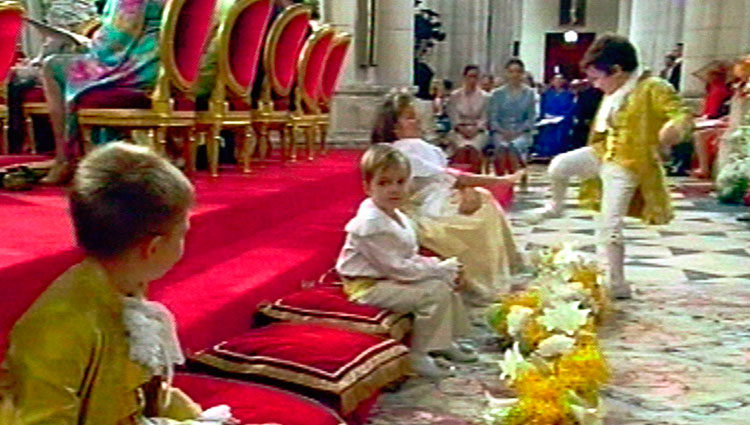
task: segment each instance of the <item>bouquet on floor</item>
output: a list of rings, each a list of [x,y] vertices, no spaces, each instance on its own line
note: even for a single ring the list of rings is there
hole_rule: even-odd
[[[505,351],[504,358],[500,361],[501,377],[517,395],[516,399],[504,400],[490,399],[490,407],[485,416],[486,423],[492,425],[601,425],[605,411],[599,397],[599,391],[609,378],[609,370],[598,345],[597,329],[609,311],[609,297],[602,283],[600,270],[596,263],[587,260],[569,245],[536,252],[532,259],[536,272],[535,278],[525,291],[508,295],[500,302],[491,306],[487,313],[488,324],[512,346]]]

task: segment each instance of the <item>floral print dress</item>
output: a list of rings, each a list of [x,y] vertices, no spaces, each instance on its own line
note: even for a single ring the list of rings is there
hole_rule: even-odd
[[[83,54],[69,55],[53,55],[48,61],[50,69],[61,90],[65,103],[65,125],[66,157],[71,158],[76,156],[78,125],[75,112],[76,104],[83,94],[95,89],[105,89],[114,87],[144,89],[153,88],[158,74],[159,60],[158,38],[163,9],[165,5],[165,0],[108,0],[104,9],[101,28],[95,34],[89,51]]]

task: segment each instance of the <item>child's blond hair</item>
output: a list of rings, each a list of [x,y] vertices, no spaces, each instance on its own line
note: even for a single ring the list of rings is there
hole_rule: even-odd
[[[174,166],[148,149],[123,142],[112,142],[88,154],[79,165],[75,174],[69,198],[71,213],[79,246],[91,255],[102,258],[110,258],[122,253],[150,235],[165,234],[184,217],[194,200],[194,190],[187,178]]]
[[[363,179],[365,183],[370,183],[377,172],[393,167],[401,168],[406,174],[407,178],[411,175],[411,167],[408,159],[399,151],[389,144],[383,143],[376,143],[369,147],[362,157],[360,165]]]

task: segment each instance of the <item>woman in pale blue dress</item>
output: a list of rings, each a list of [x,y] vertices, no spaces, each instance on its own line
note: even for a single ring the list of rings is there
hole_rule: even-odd
[[[506,169],[508,160],[520,163],[511,165],[511,167],[524,166],[528,153],[533,141],[532,134],[536,117],[536,102],[534,90],[524,83],[525,69],[524,63],[519,59],[514,58],[508,61],[505,68],[506,72],[506,84],[493,91],[490,98],[488,108],[488,122],[491,138],[497,157],[495,161],[496,172],[503,173],[497,168]],[[507,158],[508,154],[516,158]],[[516,171],[512,169],[507,171],[511,172]]]

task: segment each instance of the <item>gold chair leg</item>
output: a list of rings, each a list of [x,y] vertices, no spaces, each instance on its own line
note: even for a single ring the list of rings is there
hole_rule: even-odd
[[[25,115],[26,131],[24,135],[24,139],[22,143],[22,154],[27,152],[33,154],[37,154],[36,147],[36,143],[34,129],[33,117],[30,115]]]
[[[0,138],[0,153],[5,154],[9,154],[9,140],[8,136],[9,130],[7,119],[0,118],[0,125],[1,129]]]
[[[250,165],[252,156],[257,146],[257,138],[253,129],[252,126],[246,126],[243,137],[243,144],[240,161],[241,161],[243,173],[250,173]]]
[[[266,124],[262,124],[260,128],[259,152],[259,156],[262,162],[265,160],[268,154],[269,144],[270,143],[269,136],[268,128]]]
[[[321,124],[319,125],[320,137],[320,155],[326,155],[328,152],[327,143],[327,133],[328,129],[326,125],[325,124]]]
[[[211,133],[207,142],[207,155],[210,175],[213,177],[217,177],[219,168],[219,154],[221,141],[220,128],[219,126],[212,126]]]
[[[308,154],[307,159],[310,161],[314,160],[314,145],[318,142],[319,138],[319,129],[317,125],[311,125],[309,129],[309,136],[306,141],[307,143],[307,152]]]
[[[155,142],[153,148],[155,152],[161,156],[166,156],[167,132],[167,127],[158,127],[155,134],[156,136]]]
[[[292,146],[294,142],[293,130],[291,125],[286,125],[280,130],[281,150],[281,158],[282,162],[286,162],[291,159],[292,150]]]
[[[292,139],[290,145],[290,158],[291,162],[296,162],[297,160],[298,145],[298,141],[300,137],[300,133],[302,133],[303,138],[305,130],[297,125],[293,125],[292,132]]]
[[[87,125],[81,125],[80,128],[82,139],[82,148],[81,150],[84,155],[87,154],[93,150],[94,146],[92,134],[92,127]]]
[[[193,174],[196,170],[196,164],[197,148],[198,144],[196,143],[195,128],[190,128],[187,132],[187,136],[185,140],[185,144],[183,148],[183,156],[185,160],[185,170],[186,174]]]

